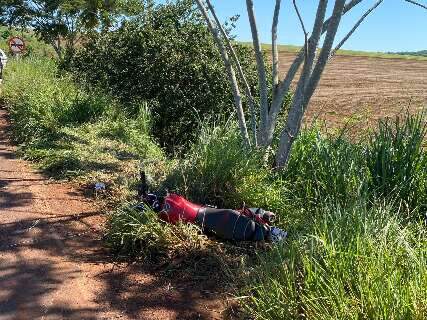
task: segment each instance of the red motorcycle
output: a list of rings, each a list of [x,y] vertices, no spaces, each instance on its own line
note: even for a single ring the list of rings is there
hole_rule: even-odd
[[[191,202],[177,194],[169,193],[164,197],[160,197],[154,194],[148,192],[148,188],[146,182],[145,173],[141,172],[141,184],[138,189],[138,195],[143,203],[159,214],[159,218],[166,222],[173,224],[180,222],[192,223],[201,227],[202,231],[214,233],[218,237],[226,240],[245,241],[269,241],[276,242],[284,240],[288,233],[270,224],[275,221],[275,214],[260,208],[249,208],[245,207],[239,210],[225,209],[220,209],[199,205]]]

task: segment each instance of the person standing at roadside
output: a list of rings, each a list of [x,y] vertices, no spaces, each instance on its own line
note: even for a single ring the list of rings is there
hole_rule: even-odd
[[[0,84],[2,83],[3,79],[3,70],[6,65],[7,59],[7,57],[3,50],[0,49]]]
[[[0,84],[2,84],[3,78],[3,60],[4,59],[0,58]]]

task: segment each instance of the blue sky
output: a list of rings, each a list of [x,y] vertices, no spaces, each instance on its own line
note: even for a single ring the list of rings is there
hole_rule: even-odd
[[[402,0],[385,0],[382,4],[369,16],[343,47],[345,49],[369,51],[393,52],[400,51],[415,51],[427,49],[427,11]],[[212,0],[218,14],[223,21],[235,14],[239,14],[240,18],[234,33],[239,41],[251,41],[250,27],[248,23],[245,0]],[[295,13],[293,9],[292,0],[283,0],[280,19],[278,39],[279,43],[298,45],[302,44],[304,38]],[[255,9],[261,41],[265,43],[271,43],[271,24],[275,0],[254,0]],[[341,39],[364,12],[368,8],[377,0],[366,0],[346,15],[340,27],[337,40]],[[298,4],[307,28],[311,30],[318,1],[314,0],[297,0]],[[331,11],[334,1],[329,1],[329,12]],[[417,0],[421,3],[427,5],[427,0]]]

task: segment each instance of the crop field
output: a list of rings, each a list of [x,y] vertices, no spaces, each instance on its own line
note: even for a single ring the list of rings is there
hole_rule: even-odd
[[[310,122],[315,117],[326,121],[327,126],[334,127],[340,127],[349,121],[353,124],[357,123],[359,127],[368,127],[373,121],[386,116],[393,116],[400,112],[407,107],[412,111],[416,111],[427,105],[427,60],[388,58],[383,58],[364,56],[337,55],[327,67],[316,92],[311,102],[306,122]],[[286,72],[296,53],[281,51],[281,72]]]

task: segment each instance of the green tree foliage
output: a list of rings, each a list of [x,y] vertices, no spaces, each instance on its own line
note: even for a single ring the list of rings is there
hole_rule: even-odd
[[[0,0],[0,23],[14,27],[25,28],[31,28],[41,40],[53,46],[58,56],[62,58],[65,52],[69,53],[73,51],[76,45],[84,34],[90,30],[97,29],[105,30],[114,25],[118,20],[122,13],[127,12],[127,8],[134,11],[137,1],[133,0],[125,1],[127,0]]]
[[[134,20],[128,20],[117,30],[106,33],[95,33],[75,55],[68,66],[80,79],[107,89],[123,103],[131,105],[140,100],[155,101],[151,104],[154,117],[154,132],[163,146],[175,151],[178,145],[187,145],[195,136],[201,120],[211,115],[233,115],[232,95],[220,55],[209,32],[189,1],[182,1],[177,3],[155,6]],[[238,51],[252,87],[256,86],[255,66],[252,62],[250,48],[239,47]]]

